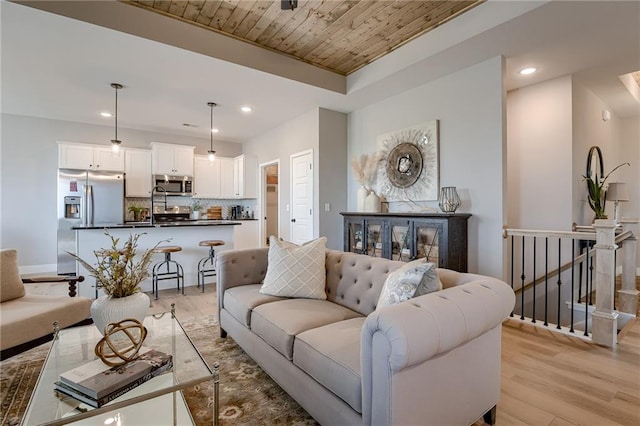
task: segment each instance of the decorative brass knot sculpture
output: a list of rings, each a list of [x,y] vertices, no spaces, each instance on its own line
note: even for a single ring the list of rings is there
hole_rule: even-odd
[[[147,335],[147,329],[137,319],[129,318],[116,323],[110,323],[105,326],[104,336],[98,343],[95,348],[95,353],[107,366],[120,366],[136,359],[143,342]],[[120,332],[128,337],[128,341],[122,338],[114,341],[110,338]],[[105,343],[108,347],[109,351],[105,351]],[[136,328],[139,332],[135,332]]]

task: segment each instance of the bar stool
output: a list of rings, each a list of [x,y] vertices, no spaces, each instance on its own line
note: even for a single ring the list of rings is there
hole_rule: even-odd
[[[201,290],[204,294],[204,281],[205,277],[212,276],[216,276],[215,261],[215,252],[214,247],[221,246],[225,244],[225,242],[221,240],[205,240],[199,242],[199,246],[204,247],[209,247],[209,256],[202,259],[198,262],[198,287],[202,286]],[[211,263],[209,267],[207,267],[207,263]]]
[[[171,253],[181,251],[183,247],[177,246],[159,246],[151,250],[154,253],[164,253],[165,258],[164,261],[156,263],[153,267],[153,274],[152,272],[153,280],[153,291],[155,294],[155,299],[158,300],[158,280],[176,279],[178,291],[180,288],[182,283],[182,293],[184,296],[184,275],[182,266],[176,261],[171,259]],[[166,265],[166,272],[160,272],[161,268]],[[171,271],[170,265],[175,265],[175,271]]]

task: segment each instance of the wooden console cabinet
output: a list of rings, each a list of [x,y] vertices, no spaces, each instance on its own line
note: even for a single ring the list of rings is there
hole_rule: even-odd
[[[467,272],[467,222],[471,214],[409,213],[384,213],[342,212],[344,219],[344,251],[352,252],[390,259],[408,261],[426,257],[428,261],[436,264],[440,267],[455,270],[461,272]]]

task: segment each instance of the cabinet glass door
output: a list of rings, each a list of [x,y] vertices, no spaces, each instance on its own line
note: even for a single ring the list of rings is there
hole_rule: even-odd
[[[370,256],[377,257],[382,257],[383,255],[382,245],[383,239],[383,227],[382,222],[376,222],[368,221],[366,225],[366,254]]]
[[[349,243],[348,247],[348,251],[355,253],[361,254],[365,253],[364,246],[364,225],[363,221],[350,221],[348,224],[348,239]]]
[[[408,221],[401,223],[391,223],[391,260],[410,261],[411,257],[410,249],[409,245],[411,228]]]
[[[437,224],[419,223],[415,223],[415,238],[414,242],[416,251],[416,258],[422,259],[426,257],[426,261],[439,265],[439,244],[442,227]]]

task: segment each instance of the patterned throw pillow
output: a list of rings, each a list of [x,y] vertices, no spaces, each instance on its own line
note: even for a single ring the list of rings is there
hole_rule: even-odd
[[[427,269],[414,294],[413,297],[416,297],[433,292],[443,290],[443,285],[438,276],[436,269],[436,265],[433,263],[425,263],[423,264],[428,265]]]
[[[376,307],[378,309],[408,300],[416,296],[425,294],[442,289],[442,285],[438,277],[433,263],[426,263],[423,258],[408,263],[388,275],[384,285]]]
[[[326,283],[325,256],[327,237],[322,237],[308,242],[300,246],[280,240],[271,235],[268,256],[268,265],[266,275],[259,293],[275,296],[301,298],[326,299],[325,287]]]

